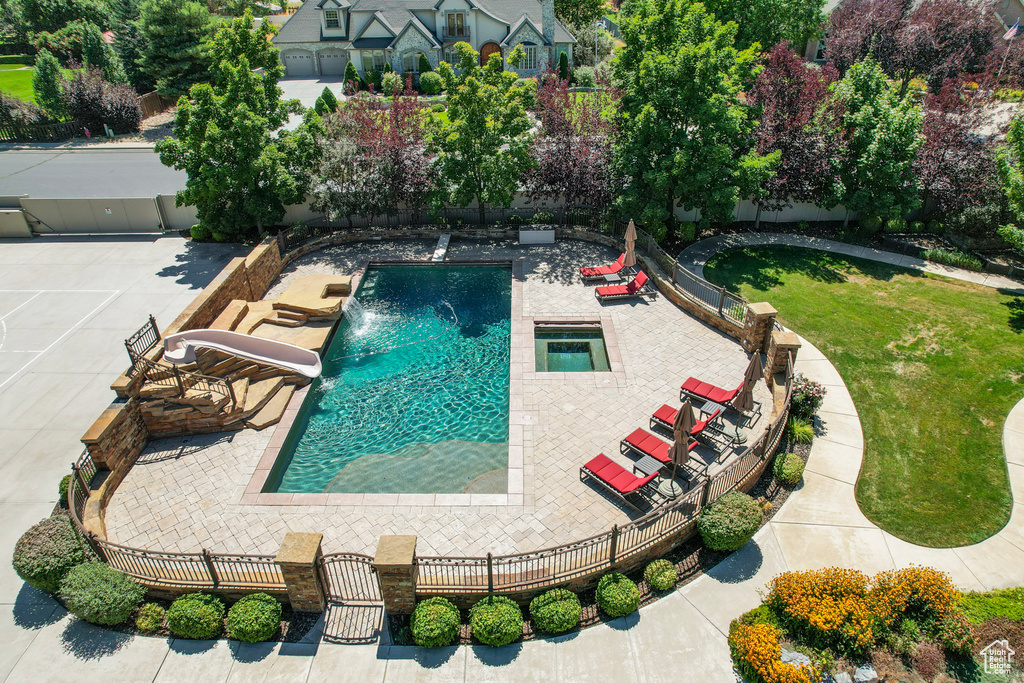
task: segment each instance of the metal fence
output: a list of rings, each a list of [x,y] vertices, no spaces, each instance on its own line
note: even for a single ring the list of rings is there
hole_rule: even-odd
[[[183,398],[189,390],[210,394],[230,403],[232,409],[237,407],[237,399],[231,382],[225,378],[205,375],[181,370],[176,366],[159,365],[141,355],[134,359],[133,368],[145,376],[145,384],[154,387],[165,387],[173,390],[178,398]]]
[[[131,363],[130,373],[135,374],[137,360],[141,358],[160,341],[160,334],[154,317],[151,313],[147,322],[137,331],[124,341]]]
[[[378,603],[382,601],[380,583],[373,567],[373,558],[366,555],[354,553],[335,553],[323,556],[320,561],[321,575],[326,593],[330,599],[347,603]]]

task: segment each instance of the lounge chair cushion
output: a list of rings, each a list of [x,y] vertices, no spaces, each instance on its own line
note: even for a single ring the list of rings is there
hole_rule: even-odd
[[[665,464],[671,463],[671,459],[669,454],[670,448],[670,444],[641,428],[638,428],[624,439],[623,441],[645,455],[648,455]],[[691,441],[688,450],[692,451],[698,445],[696,441]]]
[[[739,392],[742,387],[742,382],[734,391],[727,391],[716,386],[699,380],[690,376],[683,384],[681,388],[684,392],[715,403],[723,404],[732,400]]]
[[[621,495],[626,495],[639,489],[657,477],[657,473],[641,478],[630,473],[603,454],[600,454],[583,466],[588,471]]]
[[[590,267],[584,267],[579,269],[581,277],[596,277],[618,273],[624,266],[625,253],[622,253],[614,263],[608,266]]]
[[[620,285],[601,287],[596,287],[596,293],[598,297],[620,296],[631,296],[637,294],[646,285],[648,278],[644,271],[639,271],[632,281],[625,285]]]

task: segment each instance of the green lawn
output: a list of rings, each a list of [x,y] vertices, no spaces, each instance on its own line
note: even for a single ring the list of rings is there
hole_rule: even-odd
[[[34,70],[30,69],[16,70],[12,68],[0,69],[0,90],[25,101],[34,102],[34,94],[32,85],[32,81]],[[11,67],[15,65],[3,65],[9,67]]]
[[[754,301],[768,301],[779,310],[780,320],[815,344],[837,367],[853,396],[863,427],[866,452],[855,494],[862,510],[875,524],[905,540],[926,546],[947,547],[974,543],[997,533],[1009,519],[1012,501],[1000,436],[1007,413],[1024,394],[1024,297],[870,261],[791,247],[758,247],[725,252],[711,259],[704,276]]]

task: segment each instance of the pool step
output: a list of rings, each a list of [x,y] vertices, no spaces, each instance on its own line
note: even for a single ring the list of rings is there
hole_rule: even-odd
[[[246,421],[246,426],[253,429],[260,430],[268,426],[278,423],[283,415],[295,390],[294,386],[285,385],[279,388],[260,410],[251,418]]]
[[[445,259],[446,252],[450,242],[451,236],[450,232],[441,234],[431,259],[434,262],[439,262]]]
[[[274,377],[276,378],[267,379],[250,383],[248,389],[243,410],[246,416],[252,416],[262,409],[284,385],[282,377]]]
[[[285,309],[277,309],[271,315],[264,319],[265,323],[289,327],[299,327],[304,325],[309,319],[309,315],[303,312],[292,311]]]

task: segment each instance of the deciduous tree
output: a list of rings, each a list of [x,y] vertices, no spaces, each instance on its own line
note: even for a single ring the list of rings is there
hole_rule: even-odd
[[[11,0],[10,5],[11,13],[18,18],[19,26],[29,39],[40,33],[47,32],[52,33],[59,30],[72,21],[84,21],[98,25],[102,30],[108,27],[109,8],[105,0]]]
[[[44,49],[37,54],[35,65],[35,71],[33,77],[33,89],[36,101],[47,113],[52,119],[60,119],[67,115],[67,105],[65,89],[62,80],[59,61],[48,50]]]
[[[485,221],[487,205],[510,206],[523,177],[533,166],[529,132],[532,125],[527,113],[535,98],[531,82],[519,80],[514,72],[505,72],[499,55],[493,55],[486,66],[479,66],[478,53],[466,43],[455,44],[459,55],[459,72],[443,61],[436,71],[444,81],[447,92],[447,119],[434,119],[428,135],[429,150],[437,156],[434,163],[439,183],[435,203],[467,206],[475,200],[478,204],[481,222]],[[517,46],[507,60],[516,64],[522,57],[522,48]]]
[[[554,0],[555,14],[563,23],[581,27],[593,27],[594,23],[605,14],[605,0]]]
[[[140,11],[139,28],[144,41],[139,66],[149,81],[153,83],[160,94],[167,97],[178,97],[187,93],[192,85],[204,82],[209,79],[211,60],[207,44],[213,28],[212,18],[205,5],[195,2],[176,0],[144,0]]]
[[[683,0],[636,0],[621,24],[626,47],[621,49],[614,63],[615,81],[622,93],[617,122],[614,167],[624,186],[617,200],[622,211],[643,221],[651,231],[660,232],[666,221],[673,221],[676,202],[688,209],[699,208],[703,218],[714,221],[728,219],[738,199],[760,185],[777,161],[778,154],[763,158],[752,147],[753,122],[738,95],[758,73],[754,50],[738,50],[733,46],[736,24],[721,24],[700,5]]]
[[[163,140],[155,146],[164,164],[188,172],[187,187],[176,194],[176,205],[195,205],[200,222],[221,238],[249,238],[282,220],[286,205],[304,201],[317,151],[315,136],[320,127],[319,116],[307,112],[304,123],[292,132],[280,130],[291,114],[303,111],[297,100],[282,101],[278,81],[284,72],[278,59],[268,59],[278,52],[268,41],[253,52],[245,47],[252,20],[236,19],[227,30],[219,32],[213,52],[223,58],[212,67],[212,84],[195,85],[180,102],[174,125],[175,137]],[[260,75],[252,70],[249,57],[266,66]]]
[[[841,168],[841,176],[844,187],[843,203],[848,210],[857,212],[866,217],[878,216],[884,219],[901,218],[919,204],[918,187],[914,170],[917,151],[924,139],[921,134],[922,116],[919,107],[908,99],[901,99],[892,90],[879,64],[868,58],[853,65],[836,87],[837,95],[844,106],[843,124],[848,142],[848,151]]]
[[[810,38],[819,36],[827,20],[822,12],[824,0],[708,0],[704,3],[721,23],[732,22],[737,23],[736,48],[745,49],[757,43],[765,50],[784,40],[794,45],[802,45]]]
[[[425,114],[414,91],[407,90],[395,95],[390,105],[372,97],[358,96],[350,99],[325,121],[325,132],[321,139],[322,156],[314,174],[314,210],[325,212],[333,219],[354,215],[366,216],[395,215],[401,207],[415,209],[424,207],[433,188],[431,160],[425,146],[422,118]]]
[[[773,48],[767,57],[764,68],[748,93],[748,101],[756,110],[759,120],[755,133],[757,151],[762,155],[780,152],[780,161],[775,173],[763,181],[756,201],[760,209],[775,211],[789,206],[791,201],[810,202],[830,208],[838,203],[843,193],[838,171],[845,150],[839,127],[841,112],[830,92],[830,86],[839,76],[831,66],[819,68],[806,62],[792,51],[784,42]]]
[[[71,22],[54,33],[39,33],[34,40],[37,49],[48,49],[66,65],[79,64],[100,69],[107,81],[117,83],[127,82],[127,76],[117,54],[105,38],[99,27],[89,22],[80,20]]]
[[[990,201],[991,195],[998,191],[994,136],[987,129],[993,124],[989,106],[991,102],[978,90],[967,89],[961,80],[949,79],[939,92],[926,98],[922,131],[924,136],[924,141],[917,153],[915,169],[922,192],[924,206],[946,216],[958,215],[969,207],[982,205]]]
[[[612,91],[600,91],[592,93],[574,93],[569,90],[568,81],[548,73],[537,93],[537,115],[542,124],[542,132],[534,138],[532,148],[537,167],[527,175],[526,188],[533,202],[562,199],[566,207],[582,207],[602,209],[610,204],[612,192],[610,167],[611,157],[610,135],[612,131],[611,119],[605,112],[614,105],[617,94]]]

